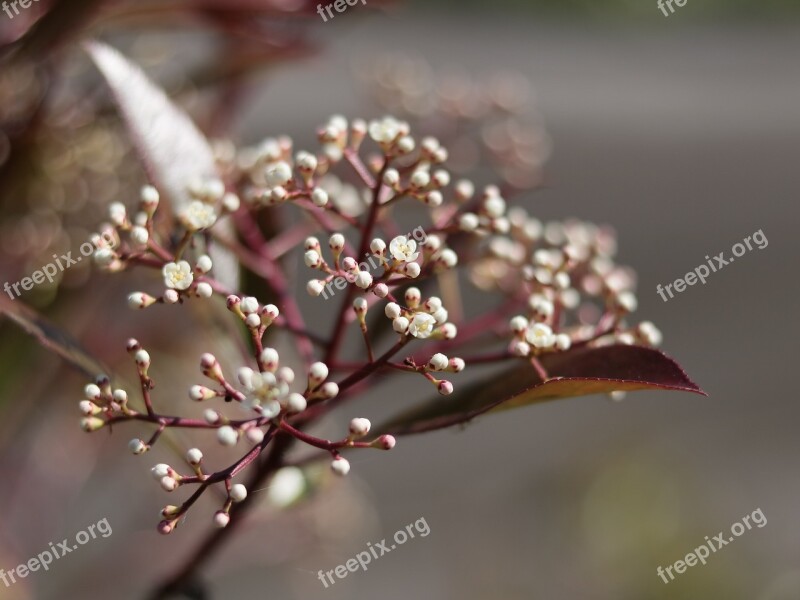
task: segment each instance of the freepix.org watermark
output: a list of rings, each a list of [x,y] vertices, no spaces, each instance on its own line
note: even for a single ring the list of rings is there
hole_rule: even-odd
[[[322,3],[317,5],[317,11],[323,20],[323,22],[327,22],[328,18],[333,18],[335,16],[332,11],[332,8],[341,13],[345,11],[348,6],[353,6],[360,1],[362,5],[366,5],[366,0],[334,0],[336,1],[323,7]],[[324,15],[327,10],[328,17]]]
[[[376,544],[368,543],[367,550],[360,552],[354,557],[328,571],[318,570],[318,577],[326,589],[335,582],[333,575],[340,579],[344,579],[347,575],[360,569],[368,570],[367,565],[392,551],[409,540],[415,538],[415,531],[423,538],[428,536],[431,530],[424,517],[408,525],[403,529],[398,530],[393,537],[394,542],[390,546],[385,538]]]
[[[758,231],[747,237],[741,242],[734,244],[731,250],[733,257],[726,258],[724,251],[711,258],[706,254],[707,264],[702,264],[684,276],[665,286],[658,284],[656,290],[665,303],[674,296],[672,289],[676,292],[683,292],[687,286],[691,286],[700,281],[705,284],[707,278],[712,272],[716,272],[731,263],[737,258],[742,256],[755,247],[761,250],[768,246],[768,240],[760,228]]]
[[[15,15],[19,15],[20,13],[19,8],[18,10],[17,5],[24,9],[29,8],[33,2],[38,2],[38,0],[14,0],[10,2],[4,0],[1,5],[3,11],[7,14],[10,19],[13,19]],[[11,10],[12,8],[15,14],[12,14]]]
[[[759,529],[767,525],[767,519],[759,507],[749,515],[744,516],[741,521],[733,524],[730,529],[731,536],[726,536],[724,532],[720,532],[712,538],[705,537],[706,543],[702,544],[685,556],[683,560],[678,560],[673,564],[665,568],[657,566],[657,574],[666,584],[675,579],[672,570],[679,574],[684,573],[688,567],[695,566],[699,561],[703,566],[711,554],[732,542],[751,528],[754,523]],[[669,581],[665,575],[669,575]]]
[[[85,242],[79,248],[80,256],[72,258],[72,250],[61,256],[53,254],[54,261],[43,266],[38,270],[33,272],[30,277],[25,277],[19,281],[14,283],[5,282],[3,289],[12,300],[21,295],[20,288],[24,291],[29,291],[36,285],[43,284],[46,278],[49,283],[54,282],[55,276],[81,261],[85,257],[91,256],[99,245],[103,241],[112,247],[116,245],[116,241],[109,232],[104,232],[95,239],[95,243]]]
[[[39,553],[37,557],[31,558],[25,563],[21,564],[6,572],[4,569],[0,569],[0,579],[8,587],[17,582],[17,578],[25,578],[32,572],[38,571],[40,568],[47,571],[54,560],[61,558],[67,554],[76,550],[81,546],[96,538],[99,532],[100,537],[107,538],[113,533],[106,517],[94,524],[89,526],[75,535],[75,544],[70,544],[70,539],[65,539],[56,544],[49,542],[49,549]]]

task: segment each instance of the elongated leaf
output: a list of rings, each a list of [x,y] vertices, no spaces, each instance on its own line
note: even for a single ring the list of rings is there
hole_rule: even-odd
[[[71,335],[50,322],[35,311],[18,300],[10,300],[4,297],[0,297],[0,313],[5,314],[22,329],[37,339],[41,345],[51,350],[60,356],[71,366],[91,379],[100,374],[109,373],[108,369],[97,359],[89,354]]]
[[[617,391],[654,390],[684,391],[706,395],[685,373],[677,363],[658,350],[637,346],[616,345],[596,348],[579,348],[573,351],[545,356],[541,361],[551,377],[544,383],[527,362],[494,376],[487,380],[459,389],[446,398],[438,397],[405,412],[379,428],[380,431],[399,435],[425,432],[464,423],[485,412],[511,409],[549,400]]]
[[[100,42],[93,41],[86,44],[87,51],[105,78],[124,117],[136,148],[150,177],[168,197],[176,211],[190,203],[187,186],[194,180],[218,177],[212,150],[208,141],[187,114],[174,105],[164,92],[149,80],[142,70],[116,50]],[[228,288],[238,288],[238,264],[229,251],[215,244],[209,250],[215,265],[215,274]],[[233,227],[227,218],[215,225],[229,236]]]

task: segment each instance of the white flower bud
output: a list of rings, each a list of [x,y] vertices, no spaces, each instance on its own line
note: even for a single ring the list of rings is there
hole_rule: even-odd
[[[528,329],[529,324],[528,320],[524,316],[519,315],[512,318],[509,325],[512,332],[517,333],[521,333]]]
[[[179,302],[180,296],[176,289],[166,289],[163,295],[164,302],[168,304],[175,304]]]
[[[428,368],[435,371],[441,371],[445,369],[449,365],[449,361],[447,356],[441,353],[436,353],[429,359],[428,364]]]
[[[192,385],[189,391],[189,395],[192,400],[199,401],[208,400],[217,396],[215,391],[211,389],[201,385]]]
[[[366,314],[368,308],[368,304],[366,300],[362,297],[357,297],[353,302],[353,306],[355,313],[361,315]]]
[[[335,253],[341,252],[344,247],[345,241],[344,236],[339,233],[335,233],[330,236],[329,241],[329,246],[331,250]]]
[[[235,484],[231,487],[229,495],[231,499],[235,502],[240,502],[244,500],[247,496],[247,490],[245,486],[241,484]]]
[[[292,177],[292,169],[285,161],[280,161],[266,169],[265,178],[268,186],[272,188],[286,185]]]
[[[251,329],[255,329],[261,326],[261,320],[258,314],[248,314],[245,320],[245,324]]]
[[[571,346],[571,340],[568,334],[557,334],[555,337],[555,345],[558,350],[564,351],[568,350]]]
[[[443,201],[443,197],[441,193],[437,190],[433,190],[426,194],[424,200],[425,204],[432,207],[438,207],[442,205]]]
[[[317,187],[312,191],[311,196],[311,200],[314,205],[319,207],[323,207],[327,204],[329,200],[328,193],[324,189]]]
[[[109,217],[113,225],[120,226],[124,224],[127,216],[126,208],[123,203],[117,202],[113,202],[109,207]]]
[[[348,474],[350,470],[350,463],[345,458],[341,457],[336,457],[331,463],[331,468],[334,473],[340,476],[344,476]]]
[[[260,355],[261,362],[268,371],[273,372],[278,369],[279,361],[279,355],[277,351],[273,348],[264,348]]]
[[[101,391],[98,385],[92,383],[85,386],[84,393],[85,397],[89,400],[99,400],[101,397]]]
[[[362,289],[366,289],[372,285],[373,279],[372,275],[366,271],[359,271],[356,277],[355,281],[355,285]]]
[[[165,476],[160,479],[160,484],[163,489],[168,492],[174,491],[178,486],[177,482],[174,478],[169,476]]]
[[[89,400],[81,400],[79,403],[79,409],[82,414],[90,416],[100,413],[102,409],[91,401]]]
[[[209,272],[212,269],[213,265],[212,259],[207,255],[203,254],[197,259],[196,268],[199,272],[204,274]]]
[[[229,193],[225,193],[222,199],[222,208],[229,213],[233,213],[237,211],[241,205],[241,201],[238,195],[232,192],[227,192]]]
[[[449,360],[449,370],[457,373],[463,371],[465,367],[465,362],[462,358],[458,357],[454,357]]]
[[[143,204],[148,207],[154,207],[158,205],[159,201],[159,193],[156,188],[150,185],[146,185],[141,188],[140,194],[140,198]]]
[[[393,330],[399,333],[405,333],[408,329],[410,323],[408,319],[401,316],[394,319],[392,323]]]
[[[444,395],[450,395],[453,391],[453,384],[449,381],[445,380],[441,380],[437,387],[439,394]]]
[[[213,425],[219,423],[220,419],[220,415],[216,410],[212,409],[206,409],[203,414],[205,421],[209,424]]]
[[[616,304],[624,311],[630,313],[636,311],[638,303],[636,298],[634,294],[628,291],[624,291],[626,292],[622,292],[616,296]]]
[[[371,423],[368,419],[364,418],[353,418],[350,422],[349,428],[350,434],[356,437],[362,437],[368,434],[371,427]]]
[[[259,303],[255,297],[245,297],[241,300],[240,307],[244,314],[249,314],[258,312],[259,307]]]
[[[395,319],[401,315],[401,308],[396,302],[390,302],[386,304],[384,309],[385,315],[390,319]]]
[[[379,298],[384,298],[388,296],[389,290],[388,286],[384,283],[379,283],[374,286],[372,292]]]
[[[135,438],[131,439],[128,445],[130,451],[135,455],[139,455],[143,453],[148,449],[146,445],[141,439]]]
[[[213,521],[215,526],[219,528],[223,528],[227,526],[230,521],[230,517],[226,512],[222,511],[218,511],[214,514]]]
[[[455,267],[458,261],[458,258],[456,254],[452,249],[447,248],[442,250],[440,254],[439,259],[446,267],[450,268]]]
[[[149,366],[151,361],[149,353],[146,350],[142,349],[137,351],[134,357],[136,362],[140,367],[145,368]]]
[[[326,380],[329,374],[329,370],[326,364],[322,362],[315,362],[310,366],[309,371],[309,379],[314,383],[318,384]]]
[[[311,268],[315,268],[319,267],[322,263],[321,257],[317,251],[313,250],[305,251],[304,258],[304,262],[306,266]]]
[[[191,465],[198,465],[202,462],[203,454],[198,448],[193,448],[188,450],[186,454],[186,458],[187,462]]]
[[[149,234],[148,230],[144,227],[140,226],[136,226],[132,228],[130,235],[132,241],[136,244],[140,246],[144,246],[148,243],[149,239]]]
[[[324,290],[324,281],[316,279],[312,279],[307,282],[306,290],[310,296],[316,297],[320,295]]]
[[[199,282],[197,285],[196,290],[198,297],[205,298],[210,298],[213,294],[213,288],[209,283],[205,282]]]
[[[459,217],[459,225],[460,229],[464,231],[469,232],[473,231],[478,228],[479,224],[479,220],[478,216],[473,213],[465,213]]]
[[[446,187],[450,182],[450,174],[446,170],[442,169],[437,169],[433,174],[433,183],[438,187]]]
[[[303,412],[307,407],[307,400],[302,394],[294,392],[289,395],[286,401],[286,406],[287,412],[291,414]]]
[[[98,248],[94,253],[93,257],[95,264],[101,267],[107,267],[116,259],[116,255],[112,249],[106,248]]]
[[[420,189],[425,187],[429,185],[430,181],[430,176],[427,170],[417,169],[412,174],[410,180],[411,186],[414,188]]]
[[[171,469],[168,464],[160,463],[151,468],[151,474],[155,480],[160,481],[164,477],[169,476]]]
[[[402,266],[402,272],[408,277],[413,279],[419,276],[421,271],[421,266],[417,263],[413,262],[411,263],[407,263]]]
[[[236,430],[232,427],[228,425],[224,425],[217,430],[217,436],[218,440],[222,445],[227,446],[234,446],[238,441],[238,434]]]
[[[408,307],[413,308],[417,308],[421,300],[421,291],[416,287],[409,287],[406,291],[404,295],[405,300]]]
[[[323,399],[328,400],[333,398],[337,396],[339,391],[339,387],[337,383],[333,382],[325,382],[320,388],[320,394]]]
[[[126,405],[128,398],[127,392],[122,389],[116,389],[113,393],[113,399],[120,405]]]
[[[268,501],[274,506],[285,507],[290,505],[300,498],[304,491],[306,485],[302,470],[296,467],[284,467],[276,472],[270,483],[269,487],[266,492]]]
[[[379,256],[383,256],[386,249],[386,245],[385,241],[379,238],[376,238],[371,241],[370,245],[370,249],[373,254]]]
[[[390,168],[385,171],[383,178],[383,183],[387,186],[391,188],[395,188],[399,184],[400,178],[399,173],[395,168]]]
[[[259,444],[263,441],[264,437],[264,431],[257,427],[252,427],[246,431],[245,436],[248,441],[253,444]]]

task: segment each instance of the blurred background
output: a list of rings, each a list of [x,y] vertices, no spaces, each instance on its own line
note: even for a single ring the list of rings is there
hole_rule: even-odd
[[[653,320],[664,333],[666,350],[710,396],[635,392],[619,403],[596,397],[566,400],[481,418],[467,428],[403,438],[391,454],[352,454],[352,475],[341,482],[310,472],[321,492],[285,510],[266,499],[235,539],[204,572],[210,598],[464,598],[629,600],[662,599],[795,600],[800,597],[799,407],[789,377],[797,352],[796,280],[800,126],[800,4],[780,1],[689,2],[667,18],[651,1],[425,2],[357,5],[325,24],[305,2],[56,3],[57,18],[45,18],[45,0],[12,19],[0,13],[4,61],[0,66],[0,281],[15,281],[89,238],[112,199],[131,203],[145,177],[99,79],[76,43],[95,35],[122,49],[177,98],[209,135],[249,145],[272,135],[290,134],[298,147],[315,147],[314,131],[330,114],[370,118],[390,112],[436,129],[445,119],[431,99],[469,98],[505,81],[526,135],[518,169],[500,175],[524,190],[519,201],[542,220],[574,217],[613,225],[619,233],[619,259],[639,272],[639,318]],[[212,503],[202,504],[176,534],[161,538],[153,529],[166,498],[147,472],[154,462],[177,460],[166,446],[141,459],[125,449],[133,427],[110,436],[80,432],[76,407],[84,381],[4,318],[0,322],[0,567],[8,570],[105,516],[114,532],[8,588],[0,585],[0,598],[140,598],[187,553],[209,524]],[[158,351],[153,364],[161,401],[186,411],[185,388],[197,380],[196,359],[216,343],[211,332],[189,341],[179,334],[188,322],[127,310],[125,296],[149,281],[96,275],[80,264],[52,288],[39,287],[19,300],[37,308],[119,372],[132,376],[123,343],[132,334]],[[423,517],[432,530],[326,590],[315,576]],[[770,242],[665,303],[654,291],[760,229]],[[655,573],[760,507],[767,520],[667,585]],[[492,181],[493,154],[503,149],[493,129],[456,129],[457,159],[483,183]],[[415,388],[393,380],[350,406],[323,430],[337,431],[359,411],[375,421],[414,401]],[[327,323],[317,310],[310,322]]]

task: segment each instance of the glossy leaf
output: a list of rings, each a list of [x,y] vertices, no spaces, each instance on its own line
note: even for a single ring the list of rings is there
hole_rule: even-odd
[[[480,382],[461,387],[457,385],[453,394],[446,397],[439,396],[400,415],[378,429],[383,432],[399,435],[425,432],[464,423],[486,412],[512,409],[548,400],[616,391],[657,390],[683,391],[706,395],[685,373],[677,363],[658,350],[637,346],[616,345],[596,348],[579,348],[568,352],[544,356],[541,361],[550,378],[543,383],[531,365],[525,362]]]

